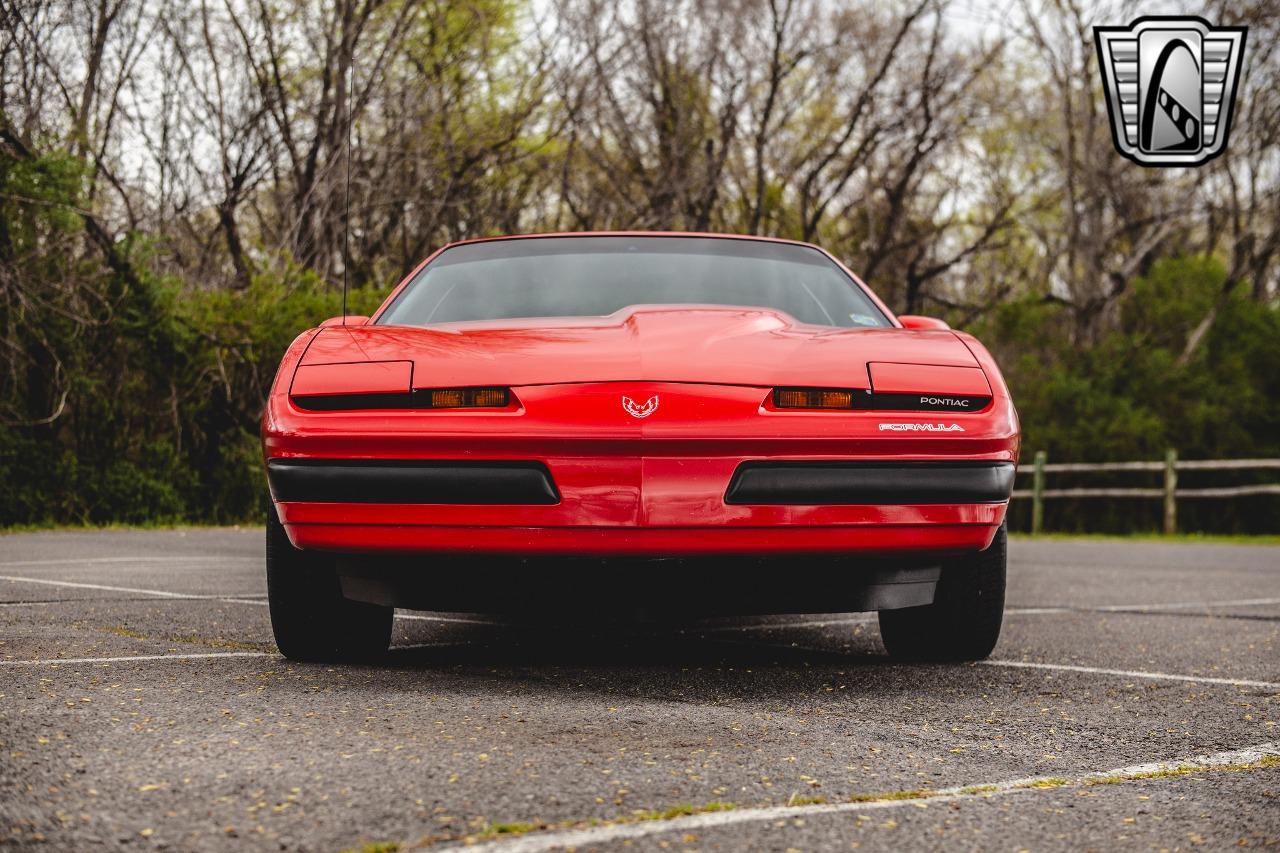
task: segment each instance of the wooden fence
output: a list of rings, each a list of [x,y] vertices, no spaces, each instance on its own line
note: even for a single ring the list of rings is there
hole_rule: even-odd
[[[1280,459],[1243,459],[1179,461],[1175,450],[1170,449],[1164,461],[1109,462],[1103,463],[1047,463],[1047,452],[1037,451],[1031,469],[1032,489],[1014,490],[1013,498],[1032,498],[1032,533],[1039,533],[1043,525],[1044,501],[1052,499],[1105,497],[1110,498],[1161,498],[1164,503],[1164,532],[1171,535],[1177,531],[1177,499],[1203,499],[1272,494],[1280,494],[1280,484],[1268,484],[1188,489],[1178,487],[1178,472],[1188,470],[1251,470],[1280,469]],[[1164,472],[1163,488],[1072,488],[1050,489],[1045,487],[1046,475],[1053,473],[1099,472]]]

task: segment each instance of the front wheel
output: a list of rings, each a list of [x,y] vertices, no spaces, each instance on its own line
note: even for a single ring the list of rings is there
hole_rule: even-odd
[[[994,648],[1001,630],[1006,583],[1007,541],[1006,526],[1002,524],[989,547],[985,550],[944,564],[936,588],[934,601],[931,605],[879,612],[879,624],[883,643],[892,658],[908,660],[964,661],[985,659]]]
[[[323,662],[373,660],[385,654],[389,645],[393,619],[393,608],[348,600],[343,597],[332,555],[296,549],[289,540],[273,504],[268,511],[266,530],[266,560],[270,617],[277,646],[284,656],[295,661]]]

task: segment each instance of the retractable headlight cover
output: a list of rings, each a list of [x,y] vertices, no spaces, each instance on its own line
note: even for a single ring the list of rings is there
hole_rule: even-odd
[[[780,387],[773,389],[772,404],[777,409],[869,411],[973,412],[985,408],[992,399],[991,388],[981,368],[872,362],[867,365],[872,388],[826,388]]]
[[[457,387],[412,389],[413,362],[409,361],[382,361],[329,364],[303,365],[296,370],[290,391],[290,398],[298,408],[315,411],[345,411],[387,409],[499,409],[508,407],[513,399],[508,387]]]

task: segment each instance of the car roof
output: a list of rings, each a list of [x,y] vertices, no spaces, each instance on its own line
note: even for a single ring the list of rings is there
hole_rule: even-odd
[[[478,237],[450,242],[441,247],[440,251],[457,246],[485,242],[545,238],[584,237],[684,237],[758,241],[802,246],[826,252],[815,244],[803,241],[769,236],[710,232],[645,230],[603,230],[598,231],[544,232]]]

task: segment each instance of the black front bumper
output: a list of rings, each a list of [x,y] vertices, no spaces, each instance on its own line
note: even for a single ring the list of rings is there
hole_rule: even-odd
[[[364,503],[487,505],[552,505],[559,502],[560,496],[545,465],[535,462],[523,462],[310,460],[272,459],[267,462],[268,479],[274,496],[277,501]]]
[[[884,505],[997,503],[1009,499],[1013,487],[1015,466],[1008,462],[747,462],[739,466],[730,483],[725,498],[726,504],[785,505]]]

